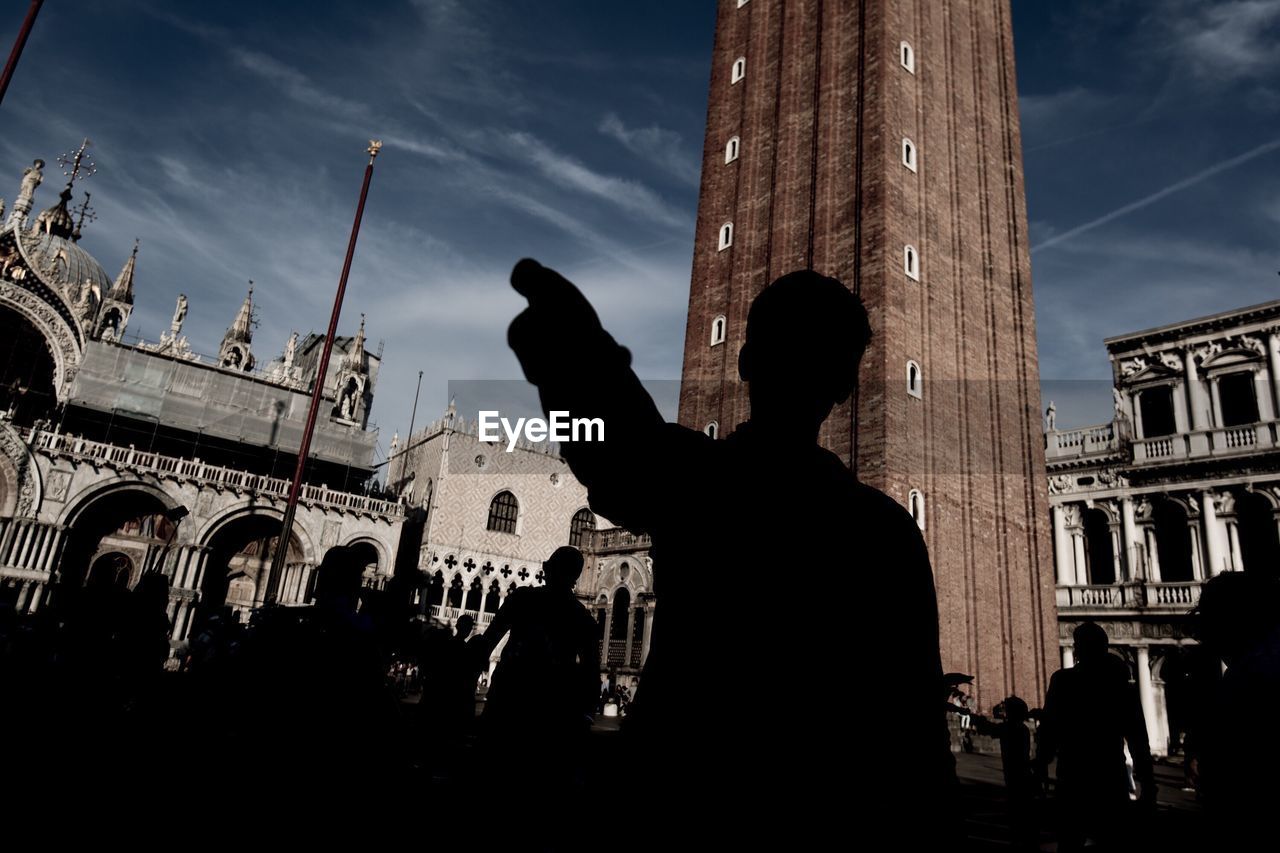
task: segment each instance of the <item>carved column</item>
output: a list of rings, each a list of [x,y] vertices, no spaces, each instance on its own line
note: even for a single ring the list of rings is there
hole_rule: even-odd
[[[1120,509],[1124,562],[1126,569],[1126,580],[1135,580],[1142,576],[1141,555],[1141,549],[1135,524],[1133,499],[1127,495],[1120,499]]]
[[[1272,412],[1280,413],[1280,325],[1267,330],[1267,343],[1269,374],[1273,406]]]
[[[609,649],[611,642],[612,615],[613,611],[612,602],[605,604],[604,640],[602,644],[601,657],[601,666],[608,668]]]
[[[1206,429],[1210,426],[1209,415],[1209,401],[1206,396],[1203,381],[1199,376],[1193,352],[1189,348],[1182,353],[1186,388],[1187,405],[1189,412],[1191,429],[1197,431]]]
[[[1072,536],[1075,571],[1075,584],[1080,585],[1088,585],[1089,581],[1084,533],[1082,528],[1077,528],[1072,531]]]
[[[643,667],[647,659],[650,647],[655,607],[646,607],[645,614],[645,618],[642,630],[641,667]]]
[[[625,646],[624,666],[628,667],[630,666],[633,643],[634,631],[637,607],[634,605],[628,610],[627,631]]]
[[[1150,743],[1154,746],[1159,743],[1159,735],[1157,723],[1157,712],[1152,681],[1149,654],[1148,648],[1144,645],[1135,647],[1138,691]]]
[[[1221,527],[1217,514],[1217,496],[1214,492],[1207,490],[1203,493],[1201,502],[1204,531],[1204,548],[1209,577],[1215,576],[1223,571],[1226,567],[1221,537],[1222,532]]]
[[[1068,586],[1075,583],[1074,559],[1072,554],[1069,534],[1066,529],[1066,517],[1068,513],[1067,505],[1053,505],[1051,511],[1053,526],[1054,551],[1056,564],[1057,584],[1061,586]]]
[[[1069,646],[1064,646],[1061,648],[1062,666],[1063,669],[1068,669],[1074,667],[1074,656],[1073,647]]]

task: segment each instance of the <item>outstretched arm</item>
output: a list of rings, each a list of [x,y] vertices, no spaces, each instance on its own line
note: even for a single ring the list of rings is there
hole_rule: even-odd
[[[631,368],[630,353],[604,330],[595,311],[579,290],[564,277],[528,258],[517,263],[511,277],[512,285],[530,304],[511,324],[507,337],[529,381],[538,387],[543,410],[568,412],[571,418],[598,418],[604,423],[604,441],[566,442],[560,449],[575,476],[588,488],[592,508],[614,521],[636,530],[648,527],[655,502],[636,492],[637,484],[649,478],[636,476],[648,470],[666,426],[655,404]]]

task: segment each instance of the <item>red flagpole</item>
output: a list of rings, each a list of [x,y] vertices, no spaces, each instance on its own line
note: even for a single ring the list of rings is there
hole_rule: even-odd
[[[31,0],[24,22],[0,77],[0,102],[2,102],[37,15],[44,0]]]
[[[315,378],[311,401],[282,524],[282,529],[273,558],[267,584],[265,604],[269,606],[277,603],[279,584],[296,513],[296,509],[306,463],[322,398],[333,343],[335,336],[374,166],[374,161],[382,145],[381,141],[371,141],[368,150],[369,158],[364,175],[362,187],[330,320]]]

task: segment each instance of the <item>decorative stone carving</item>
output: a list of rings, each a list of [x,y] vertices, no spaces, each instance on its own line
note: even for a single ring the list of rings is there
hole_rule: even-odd
[[[1149,498],[1142,496],[1136,499],[1134,510],[1136,517],[1142,520],[1151,520],[1153,512],[1153,505]]]
[[[72,477],[72,472],[61,470],[55,470],[49,473],[47,488],[47,495],[50,500],[59,501],[65,501]]]
[[[61,401],[64,397],[81,359],[81,352],[78,335],[69,327],[66,320],[50,305],[22,287],[0,281],[0,304],[10,305],[26,318],[43,336],[54,363],[53,385]]]
[[[1233,495],[1229,492],[1212,493],[1210,496],[1213,500],[1215,512],[1220,516],[1224,514],[1230,514],[1234,513],[1235,507],[1235,500]]]
[[[1049,482],[1049,490],[1050,494],[1061,494],[1071,492],[1074,484],[1071,476],[1064,474],[1050,477]]]
[[[1149,366],[1146,357],[1136,357],[1131,359],[1121,362],[1120,369],[1123,376],[1128,378],[1144,370]]]
[[[1180,352],[1173,350],[1159,352],[1159,357],[1161,364],[1170,369],[1176,371],[1180,371],[1184,368]]]
[[[1078,504],[1065,504],[1061,506],[1065,524],[1070,527],[1079,527],[1082,523],[1082,514]]]
[[[1127,488],[1129,485],[1129,478],[1124,474],[1112,469],[1102,469],[1096,473],[1097,482],[1103,486],[1109,488]]]
[[[326,520],[323,526],[320,541],[321,547],[326,549],[337,545],[341,529],[341,522],[336,520]]]
[[[8,459],[17,475],[17,498],[14,517],[32,517],[41,503],[41,484],[36,463],[29,449],[15,429],[6,423],[0,422],[0,452]]]

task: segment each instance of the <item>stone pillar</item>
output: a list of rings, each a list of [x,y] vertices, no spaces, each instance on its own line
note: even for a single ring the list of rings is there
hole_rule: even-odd
[[[1159,553],[1154,526],[1150,525],[1144,527],[1143,531],[1145,543],[1146,559],[1146,580],[1153,583],[1159,583],[1161,579]]]
[[[1209,382],[1212,403],[1213,425],[1218,426],[1222,424],[1222,414],[1219,385],[1216,380],[1210,379]]]
[[[1074,667],[1074,654],[1073,647],[1069,646],[1065,646],[1061,648],[1062,666],[1063,669],[1068,669]]]
[[[634,605],[628,610],[627,631],[624,658],[624,666],[630,666],[633,643],[634,630],[637,607]]]
[[[42,529],[40,548],[35,562],[33,568],[41,571],[45,571],[49,556],[52,550],[56,533],[54,528],[47,526]]]
[[[1069,586],[1075,583],[1074,559],[1072,555],[1070,539],[1065,526],[1065,508],[1060,505],[1054,505],[1051,510],[1053,530],[1054,547],[1057,575],[1057,584],[1061,586]]]
[[[1280,413],[1280,327],[1274,327],[1268,331],[1267,344],[1270,382],[1273,399],[1273,412]]]
[[[1191,429],[1197,431],[1206,429],[1210,426],[1209,415],[1209,401],[1206,396],[1203,382],[1198,375],[1198,371],[1192,351],[1188,348],[1183,354],[1184,372],[1186,387],[1187,404],[1189,412]]]
[[[1148,647],[1138,645],[1135,649],[1137,662],[1137,679],[1139,696],[1150,743],[1153,747],[1159,742],[1158,719],[1152,682]]]
[[[58,570],[66,533],[66,527],[57,527],[54,531],[52,539],[52,543],[41,569],[52,576]]]
[[[1082,529],[1077,529],[1072,532],[1072,537],[1075,571],[1075,584],[1080,585],[1085,585],[1089,583],[1084,535]]]
[[[1178,434],[1186,434],[1190,429],[1190,424],[1188,416],[1188,404],[1185,389],[1179,388],[1175,385],[1170,396],[1173,407],[1175,425],[1175,429]]]
[[[1226,527],[1228,535],[1230,562],[1230,569],[1237,571],[1242,570],[1244,566],[1241,547],[1239,537],[1239,529],[1237,520],[1233,518],[1227,521]]]
[[[11,518],[0,519],[0,565],[7,565],[7,557],[9,548],[12,542],[16,526],[16,520]]]
[[[1124,496],[1120,500],[1122,535],[1124,562],[1127,574],[1126,580],[1137,580],[1141,571],[1140,544],[1138,538],[1134,515],[1134,507],[1132,497]]]
[[[1111,522],[1108,526],[1108,533],[1110,537],[1113,554],[1113,576],[1118,583],[1126,580],[1123,556],[1124,548],[1123,540],[1119,524]]]
[[[1206,490],[1201,497],[1202,513],[1204,528],[1204,545],[1208,577],[1212,577],[1222,572],[1225,567],[1224,555],[1220,537],[1221,533],[1221,526],[1218,520],[1214,493]]]
[[[642,632],[641,667],[645,665],[649,651],[651,640],[654,614],[655,608],[646,608],[645,615],[645,619]]]
[[[601,653],[601,666],[607,668],[609,648],[611,641],[612,615],[613,608],[611,603],[606,603],[605,608],[604,634]]]
[[[1255,394],[1260,422],[1269,422],[1275,419],[1276,410],[1273,406],[1271,384],[1268,380],[1268,370],[1257,370],[1254,375]]]

